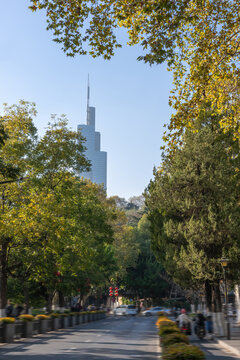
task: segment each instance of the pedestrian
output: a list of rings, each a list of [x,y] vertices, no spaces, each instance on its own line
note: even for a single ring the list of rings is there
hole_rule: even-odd
[[[13,305],[10,299],[9,301],[8,299],[7,304],[7,305],[5,309],[6,315],[7,317],[11,317],[13,314]]]
[[[18,304],[16,304],[13,310],[12,315],[17,318],[22,312],[24,308],[22,308],[24,307]]]
[[[211,314],[209,314],[211,313],[207,314],[206,319],[206,324],[207,332],[210,334],[214,333],[213,332],[213,323]]]

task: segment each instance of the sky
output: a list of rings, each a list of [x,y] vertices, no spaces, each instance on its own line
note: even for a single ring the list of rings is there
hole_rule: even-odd
[[[52,41],[52,33],[46,30],[46,20],[44,11],[32,13],[28,8],[30,0],[0,0],[0,115],[3,110],[2,104],[6,102],[10,105],[18,103],[20,99],[36,103],[38,113],[34,123],[42,136],[51,118],[51,114],[66,114],[71,128],[77,131],[77,125],[86,123],[87,79],[90,75],[90,106],[96,107],[96,131],[101,131],[101,150],[108,152],[107,176],[107,196],[117,195],[126,199],[135,196],[141,195],[152,177],[153,167],[160,166],[163,125],[169,122],[171,111],[168,105],[168,99],[171,88],[171,75],[166,69],[166,65],[150,66],[136,60],[142,53],[141,48],[125,46],[117,51],[114,57],[109,61],[99,58],[93,59],[89,56],[83,56],[77,55],[73,58],[67,57],[61,49],[61,45]],[[124,39],[125,35],[120,33],[120,37]]]

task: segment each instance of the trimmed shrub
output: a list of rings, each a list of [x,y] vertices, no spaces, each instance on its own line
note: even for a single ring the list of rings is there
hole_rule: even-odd
[[[164,350],[162,358],[164,360],[205,360],[205,355],[202,350],[200,350],[197,346],[184,344],[175,344],[164,348]]]
[[[69,315],[69,313],[62,313],[58,315],[60,315],[60,317],[68,317]]]
[[[34,320],[34,316],[29,314],[20,314],[18,318],[24,321],[33,321]]]
[[[155,324],[158,328],[162,322],[172,322],[172,321],[168,319],[168,318],[164,316],[160,316],[160,318],[159,316]]]
[[[162,320],[158,321],[158,325],[157,325],[159,329],[164,326],[171,326],[176,327],[177,325],[176,323],[170,320],[163,320],[161,321]]]
[[[15,318],[11,317],[2,317],[1,319],[0,317],[0,322],[10,324],[15,323]]]
[[[161,344],[165,347],[170,346],[177,343],[182,343],[189,344],[189,340],[188,336],[185,335],[181,333],[175,332],[176,333],[172,333],[165,336],[161,339]]]
[[[56,313],[51,313],[50,316],[52,318],[59,318],[61,315],[62,314]]]
[[[159,336],[162,337],[169,334],[174,333],[181,333],[179,327],[178,329],[176,325],[174,326],[161,326],[159,332]]]
[[[50,316],[43,314],[39,314],[35,316],[35,319],[43,320],[51,318],[50,317]]]

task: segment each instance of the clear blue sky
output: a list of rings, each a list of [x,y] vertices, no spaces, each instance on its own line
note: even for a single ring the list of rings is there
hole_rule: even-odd
[[[171,113],[168,103],[168,98],[171,87],[171,75],[166,70],[165,65],[151,67],[135,60],[141,53],[141,49],[137,47],[125,47],[119,50],[112,60],[93,59],[88,56],[77,56],[73,58],[69,58],[62,52],[59,44],[52,42],[51,33],[46,31],[46,24],[44,12],[32,13],[28,8],[30,2],[26,0],[13,0],[9,1],[1,0],[0,8],[0,112],[4,102],[11,104],[17,103],[21,99],[36,102],[38,113],[35,123],[41,135],[43,133],[51,114],[66,114],[69,121],[69,126],[76,130],[78,124],[85,123],[86,113],[87,74],[90,73],[90,84],[91,88],[90,105],[96,107],[96,130],[101,132],[102,144],[102,149],[108,153],[108,195],[118,195],[127,199],[132,196],[141,194],[149,183],[154,165],[158,166],[161,161],[161,153],[160,148],[162,144],[163,124],[168,123]]]

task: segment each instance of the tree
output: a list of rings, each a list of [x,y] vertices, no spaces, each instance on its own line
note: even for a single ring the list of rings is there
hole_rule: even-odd
[[[0,158],[7,167],[6,169],[13,167],[15,174],[22,177],[28,172],[31,160],[30,151],[32,151],[35,145],[36,137],[36,129],[33,124],[33,117],[35,116],[36,112],[34,104],[20,101],[19,105],[7,106],[5,103],[4,114],[1,118],[1,124],[3,127],[6,135],[0,151]],[[0,241],[1,245],[0,258],[0,277],[1,287],[0,308],[1,310],[5,308],[7,297],[7,268],[8,248],[12,238],[12,231],[10,224],[14,219],[10,217],[14,207],[13,203],[10,199],[11,195],[11,187],[15,183],[2,185],[1,191],[1,214],[0,218],[2,231],[1,232]],[[5,176],[10,175],[7,171],[2,174],[4,177],[1,179],[5,179]]]
[[[161,263],[157,261],[151,249],[150,226],[149,220],[147,218],[147,214],[144,214],[138,223],[136,228],[133,228],[132,234],[133,242],[139,247],[138,256],[134,264],[128,267],[126,272],[122,280],[122,284],[125,286],[126,292],[131,294],[130,296],[138,299],[151,298],[159,303],[161,299],[168,296],[169,292],[169,285],[162,277],[163,267]]]
[[[151,64],[167,61],[169,70],[173,71],[174,85],[173,93],[169,102],[175,112],[168,127],[169,133],[165,134],[164,138],[172,148],[179,142],[184,129],[194,126],[194,121],[199,115],[206,100],[211,105],[212,111],[221,116],[218,120],[224,129],[232,128],[234,137],[239,139],[239,98],[238,91],[240,76],[239,67],[240,53],[239,49],[240,43],[239,21],[240,5],[238,0],[168,0],[164,1],[108,0],[95,1],[81,0],[31,0],[33,4],[30,8],[34,11],[38,9],[46,9],[46,13],[48,25],[47,29],[53,31],[55,41],[61,43],[67,55],[84,54],[88,53],[94,57],[102,55],[106,60],[112,57],[116,48],[121,47],[116,35],[119,27],[125,28],[129,36],[128,44],[133,45],[140,43],[143,49],[143,54],[138,59]]]
[[[39,259],[45,250],[46,240],[53,239],[59,226],[59,221],[63,220],[56,215],[57,203],[53,193],[54,186],[65,180],[63,175],[71,172],[89,168],[89,164],[82,154],[84,150],[81,135],[67,130],[66,121],[62,119],[54,124],[40,141],[37,141],[36,129],[33,124],[33,118],[36,114],[35,105],[22,101],[19,105],[5,106],[5,115],[1,118],[7,137],[1,149],[1,157],[5,163],[13,164],[18,170],[19,175],[23,176],[27,175],[27,184],[20,186],[13,183],[4,185],[1,196],[1,273],[1,310],[5,307],[7,295],[7,275],[18,272],[24,281],[28,278],[34,264],[39,263]],[[55,211],[50,207],[54,204]],[[34,250],[36,257],[33,256]],[[29,259],[29,251],[31,255]]]
[[[152,298],[156,300],[166,296],[169,292],[169,284],[162,278],[163,266],[156,259],[151,249],[150,242],[149,222],[146,217],[145,208],[142,196],[134,197],[130,198],[128,203],[125,199],[116,196],[110,199],[116,201],[118,211],[120,211],[120,216],[117,217],[115,227],[114,225],[115,239],[113,245],[118,268],[113,277],[115,282],[120,285],[120,290],[125,294],[135,298]]]
[[[232,269],[236,269],[239,262],[240,251],[239,244],[239,162],[238,149],[233,155],[232,148],[231,134],[224,134],[215,121],[215,115],[208,114],[207,120],[203,111],[203,118],[198,123],[198,132],[186,131],[183,137],[183,145],[176,149],[175,154],[166,156],[162,165],[155,173],[155,178],[150,183],[146,193],[146,203],[149,210],[152,237],[155,250],[161,257],[165,268],[177,281],[181,281],[182,285],[186,286],[186,279],[189,286],[205,284],[207,307],[217,312],[221,310],[221,303],[219,287],[219,282],[222,277],[222,272],[220,261],[222,256],[230,257]],[[239,277],[238,270],[231,271],[232,277]]]

